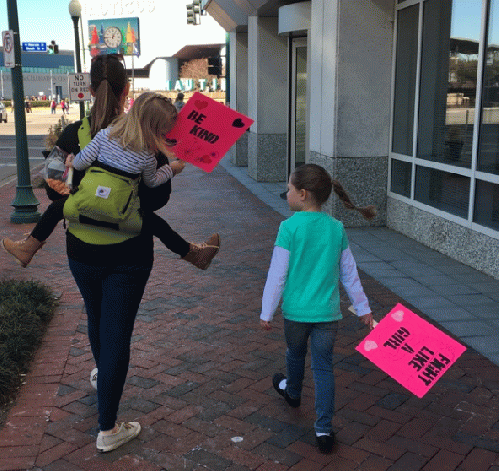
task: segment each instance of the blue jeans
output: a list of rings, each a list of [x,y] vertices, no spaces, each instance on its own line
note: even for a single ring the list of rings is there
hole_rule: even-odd
[[[92,352],[98,369],[97,386],[99,425],[103,431],[112,429],[116,423],[119,404],[121,398],[128,369],[130,354],[130,345],[135,319],[153,263],[138,266],[126,265],[111,268],[87,265],[70,259],[69,266],[84,300],[88,321],[88,333]]]
[[[316,421],[314,425],[316,433],[332,433],[332,418],[334,414],[334,402],[335,390],[332,357],[334,343],[338,328],[338,322],[312,323],[302,323],[284,319],[284,331],[287,344],[286,360],[287,366],[287,384],[286,389],[290,398],[297,399],[301,397],[305,366],[308,338],[311,338],[311,364],[315,386],[315,399]]]

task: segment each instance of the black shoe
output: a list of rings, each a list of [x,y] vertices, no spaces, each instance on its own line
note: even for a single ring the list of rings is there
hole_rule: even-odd
[[[278,393],[279,394],[284,397],[286,401],[291,407],[296,408],[300,406],[301,402],[301,398],[294,399],[290,397],[285,389],[281,389],[279,386],[280,382],[287,378],[281,373],[276,373],[273,377],[273,386],[274,388]]]
[[[334,443],[334,434],[332,433],[329,435],[316,436],[316,442],[320,452],[326,454],[330,454],[332,451]]]

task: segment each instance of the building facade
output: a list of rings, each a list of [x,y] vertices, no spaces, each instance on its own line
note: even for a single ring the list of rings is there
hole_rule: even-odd
[[[499,2],[494,0],[313,0],[308,2],[284,0],[204,0],[204,7],[230,34],[230,106],[256,120],[251,129],[238,143],[231,156],[234,164],[247,167],[248,174],[257,181],[285,181],[292,170],[303,162],[314,162],[323,166],[342,183],[359,205],[375,204],[380,212],[373,225],[385,225],[499,279],[499,27],[491,19],[499,17]],[[332,198],[327,210],[351,227],[368,224],[355,213],[344,210],[337,199]]]
[[[61,50],[58,54],[49,54],[46,52],[22,52],[21,57],[24,92],[25,96],[46,97],[51,98],[52,96],[60,99],[69,96],[68,74],[75,73],[74,51]],[[0,77],[1,95],[7,99],[12,99],[12,86],[11,69],[4,66],[3,47],[0,47]]]

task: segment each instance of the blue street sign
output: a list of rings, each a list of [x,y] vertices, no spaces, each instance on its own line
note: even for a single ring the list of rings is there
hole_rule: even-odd
[[[26,52],[46,52],[47,50],[47,43],[43,42],[23,42],[22,45],[22,50]]]

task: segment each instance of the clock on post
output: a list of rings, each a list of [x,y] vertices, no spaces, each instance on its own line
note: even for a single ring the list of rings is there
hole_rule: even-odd
[[[119,28],[114,26],[110,26],[105,29],[104,35],[104,42],[108,48],[119,48],[122,43],[122,34]]]

